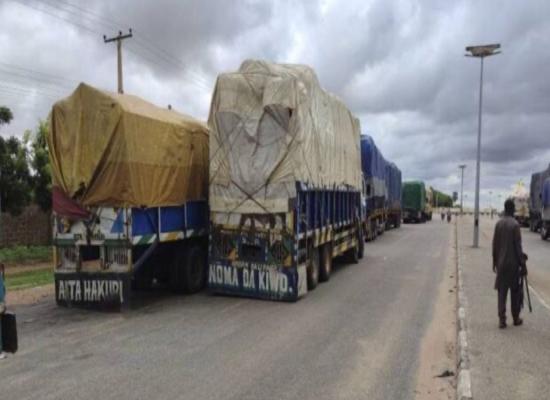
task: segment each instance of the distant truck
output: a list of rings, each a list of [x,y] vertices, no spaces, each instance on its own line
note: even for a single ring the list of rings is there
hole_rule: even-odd
[[[274,300],[295,301],[315,288],[319,281],[327,281],[331,275],[333,258],[342,255],[350,262],[357,263],[364,250],[363,232],[361,228],[361,186],[360,129],[359,122],[339,99],[322,90],[313,69],[303,65],[278,64],[247,59],[237,71],[219,75],[214,90],[209,117],[210,137],[210,192],[209,196],[211,231],[208,286],[212,292]]]
[[[547,240],[550,236],[550,177],[547,177],[544,181],[542,185],[541,201],[542,205],[541,210],[541,223],[540,234],[542,239]]]
[[[401,224],[402,218],[402,172],[394,163],[390,162],[386,166],[386,186],[387,190],[386,207],[387,218],[386,223],[386,228],[399,228]]]
[[[550,177],[550,164],[547,169],[539,172],[533,173],[531,177],[529,199],[529,226],[531,231],[536,232],[540,230],[542,223],[542,216],[541,212],[542,208],[542,192],[544,181]]]
[[[361,135],[361,161],[364,183],[363,197],[364,197],[364,217],[363,227],[366,240],[374,240],[379,235],[383,234],[385,230],[395,227],[399,227],[401,223],[401,172],[396,165],[386,160],[376,145],[372,137],[368,135]]]
[[[403,218],[403,223],[416,222],[414,223],[422,222],[426,222],[427,218],[426,209],[426,195],[425,184],[421,181],[410,181],[403,183],[402,196]]]
[[[529,227],[530,225],[529,203],[530,201],[529,197],[519,196],[514,196],[510,198],[514,201],[515,208],[514,217],[520,225],[520,226]]]
[[[155,281],[167,285],[175,291],[192,293],[201,289],[206,281],[208,222],[207,190],[208,186],[208,130],[204,124],[188,116],[166,109],[162,109],[134,96],[110,93],[81,83],[70,97],[55,103],[51,113],[48,141],[53,180],[54,227],[53,232],[55,290],[56,301],[59,305],[101,308],[122,308],[129,305],[132,288],[149,287]]]

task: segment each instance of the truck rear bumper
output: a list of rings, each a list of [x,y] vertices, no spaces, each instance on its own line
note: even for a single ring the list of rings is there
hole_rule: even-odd
[[[58,305],[70,307],[74,306],[86,308],[101,309],[119,310],[128,305],[130,300],[131,275],[128,273],[98,273],[56,272],[54,275],[56,301]]]
[[[214,261],[209,264],[208,287],[212,292],[239,296],[282,301],[295,301],[307,293],[307,279],[305,266],[293,267],[285,267],[254,262],[239,262],[238,266],[232,265],[231,261]]]

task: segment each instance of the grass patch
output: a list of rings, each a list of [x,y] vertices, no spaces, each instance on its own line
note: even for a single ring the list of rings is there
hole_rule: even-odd
[[[44,268],[42,269],[38,269],[18,272],[5,276],[5,284],[7,290],[11,290],[24,289],[33,287],[46,285],[54,282],[54,278],[52,268]]]
[[[7,264],[23,264],[52,261],[52,246],[14,246],[0,249],[0,262]]]

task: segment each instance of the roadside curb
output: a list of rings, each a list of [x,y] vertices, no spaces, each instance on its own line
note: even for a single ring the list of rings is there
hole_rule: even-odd
[[[457,381],[457,400],[469,400],[473,399],[471,386],[471,382],[468,347],[466,314],[467,310],[467,301],[463,287],[463,272],[458,236],[458,218],[455,218],[455,244],[457,292],[457,353],[458,363],[457,368],[458,372]]]

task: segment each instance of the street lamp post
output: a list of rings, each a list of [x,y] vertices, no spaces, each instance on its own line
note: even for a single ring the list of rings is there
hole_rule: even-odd
[[[461,169],[461,190],[460,209],[460,214],[463,215],[463,190],[464,172],[464,168],[467,166],[464,164],[460,165],[459,164],[459,168]]]
[[[480,58],[480,76],[479,99],[478,126],[477,148],[476,171],[475,201],[474,216],[474,230],[473,247],[475,248],[479,247],[479,202],[480,180],[480,168],[481,146],[482,109],[482,99],[483,77],[483,68],[484,58],[494,55],[499,54],[500,44],[492,44],[488,45],[472,46],[466,47],[466,51],[470,53],[465,56]]]
[[[493,218],[493,214],[492,201],[492,193],[493,193],[490,189],[489,194],[489,206],[491,219]]]

